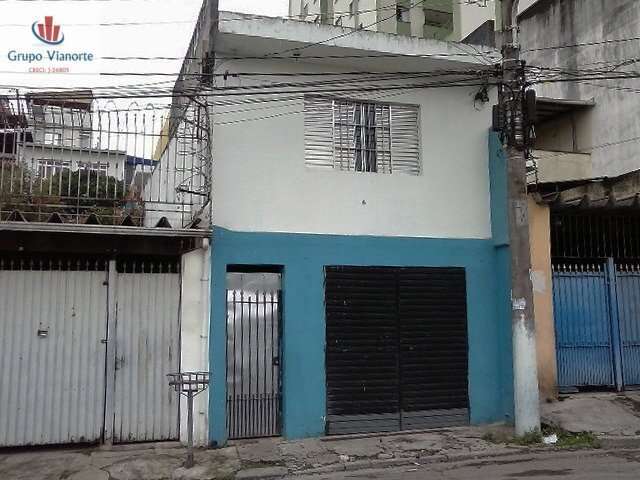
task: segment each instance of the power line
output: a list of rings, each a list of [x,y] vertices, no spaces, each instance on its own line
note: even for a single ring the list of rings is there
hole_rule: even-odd
[[[199,84],[176,87],[171,85],[162,86],[171,82],[158,82],[100,87],[79,87],[60,89],[47,88],[45,93],[50,93],[53,99],[57,93],[64,94],[85,88],[93,90],[92,98],[96,98],[98,95],[112,97],[122,95],[143,97],[147,94],[167,94],[178,96],[198,95],[202,91],[228,92],[232,91],[241,92],[256,92],[268,94],[276,88],[300,88],[325,87],[329,85],[357,85],[363,82],[373,83],[386,82],[397,80],[421,79],[450,77],[447,81],[474,80],[488,77],[485,73],[472,70],[463,71],[440,70],[428,72],[405,72],[373,73],[351,72],[357,75],[345,78],[333,72],[328,75],[313,76],[310,81],[290,82],[269,82],[265,84],[263,79],[254,80],[246,77],[238,77],[260,82],[256,85],[239,85],[220,87],[208,90]],[[25,85],[3,85],[5,89],[29,89],[32,87]],[[340,78],[326,79],[327,76]]]
[[[277,55],[269,56],[220,56],[220,60],[286,60],[329,59],[341,59],[398,58],[407,59],[461,57],[482,57],[486,55],[482,53],[473,53],[465,52],[463,53],[444,53],[422,54],[369,54],[337,55],[307,55],[303,56],[299,55],[281,56]],[[106,60],[204,60],[200,57],[191,57],[185,56],[179,57],[157,56],[103,56],[99,59]]]
[[[599,41],[583,42],[579,43],[558,45],[541,47],[527,49],[523,49],[522,52],[532,52],[550,50],[554,50],[570,48],[576,48],[580,47],[600,45],[616,43],[621,43],[640,40],[640,37],[636,36],[637,37],[630,37],[626,38],[605,40]]]
[[[73,98],[79,100],[84,98],[91,99],[120,99],[153,98],[178,98],[201,97],[221,97],[260,96],[290,94],[307,94],[326,95],[338,93],[359,93],[381,91],[389,91],[401,89],[413,89],[452,88],[478,86],[497,85],[496,82],[479,81],[476,79],[471,79],[455,82],[445,82],[419,83],[403,85],[376,86],[370,87],[335,88],[331,89],[313,90],[305,89],[257,91],[229,91],[218,89],[188,93],[177,92],[136,94],[100,94],[89,97],[78,96]]]
[[[276,77],[333,76],[337,76],[344,75],[348,76],[359,75],[387,75],[391,74],[400,75],[423,74],[437,74],[452,75],[469,73],[469,70],[432,70],[428,71],[407,71],[385,72],[358,71],[346,72],[316,72],[312,73],[296,72],[267,73],[263,72],[232,72],[211,74],[207,74],[206,77],[225,78],[231,78],[245,76],[272,76]],[[79,72],[66,72],[55,75],[94,76],[172,76],[178,77],[181,72]],[[20,71],[0,71],[0,73],[7,74],[26,74],[26,72]],[[185,73],[184,76],[199,77],[203,77],[202,73]],[[480,71],[473,71],[473,73],[486,75],[486,72]]]

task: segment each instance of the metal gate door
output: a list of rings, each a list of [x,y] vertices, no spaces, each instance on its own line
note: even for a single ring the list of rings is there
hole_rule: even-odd
[[[167,373],[179,371],[180,359],[179,343],[180,339],[180,283],[179,260],[118,261],[116,332],[115,399],[113,437],[114,442],[132,442],[174,440],[179,437],[179,400],[176,395],[168,386]]]
[[[465,271],[461,268],[327,267],[325,291],[326,319],[327,430],[328,434],[374,432],[417,429],[468,424],[468,356]]]
[[[400,409],[398,363],[399,365],[396,274],[393,268],[375,267],[327,267],[325,285],[326,331],[327,429],[327,434],[358,433],[396,431],[400,429]]]
[[[398,313],[400,333],[401,429],[407,430],[465,425],[469,423],[468,382],[468,354],[466,288],[465,272],[463,268],[406,268],[398,271]]]
[[[632,265],[624,264],[616,266],[616,277],[617,311],[619,318],[621,353],[622,379],[625,386],[640,386],[640,267],[636,264]]]
[[[0,446],[37,445],[100,441],[104,416],[105,344],[107,321],[106,261],[100,259],[31,257],[24,259],[0,259]]]
[[[280,302],[281,276],[277,273],[227,273],[227,282],[227,429],[230,439],[275,436],[279,435],[281,430],[280,331]]]
[[[613,363],[613,347],[611,327],[609,292],[605,264],[561,264],[553,266],[553,294],[558,372],[558,384],[560,388],[586,386],[613,386],[615,382]]]

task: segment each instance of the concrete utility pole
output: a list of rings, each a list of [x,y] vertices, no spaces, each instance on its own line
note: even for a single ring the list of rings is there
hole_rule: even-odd
[[[517,22],[518,0],[502,0],[501,5],[502,32],[501,37],[503,84],[499,101],[506,127],[504,138],[507,158],[509,228],[511,259],[511,289],[515,423],[515,434],[519,436],[540,429],[539,396],[537,376],[536,345],[532,284],[530,276],[531,267],[527,197],[527,184],[525,148],[526,137],[523,116],[524,69],[519,57]]]

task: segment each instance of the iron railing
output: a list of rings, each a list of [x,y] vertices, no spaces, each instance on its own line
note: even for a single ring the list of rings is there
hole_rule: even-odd
[[[4,101],[0,110],[0,221],[11,221],[142,226],[188,227],[203,216],[203,210],[209,205],[211,185],[210,135],[206,105],[191,96],[180,110],[134,104],[125,109],[117,108],[113,103],[96,106],[96,101],[64,103],[58,100],[47,103],[40,94],[38,102],[27,96]]]
[[[280,356],[279,337],[280,300],[278,291],[254,291],[241,289],[227,290],[227,430],[231,439],[275,436],[279,435],[281,399],[280,390]]]
[[[626,259],[640,259],[640,215],[630,209],[616,211],[606,210],[594,212],[570,210],[557,212],[552,212],[550,220],[551,254],[554,259],[601,259],[614,256],[617,260]]]

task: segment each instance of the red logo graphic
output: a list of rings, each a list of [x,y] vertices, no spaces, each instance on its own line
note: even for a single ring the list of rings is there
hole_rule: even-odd
[[[64,34],[61,34],[60,25],[54,25],[53,20],[53,16],[45,16],[44,23],[34,22],[32,26],[32,32],[38,39],[45,43],[52,45],[56,45],[61,44],[64,40]]]

